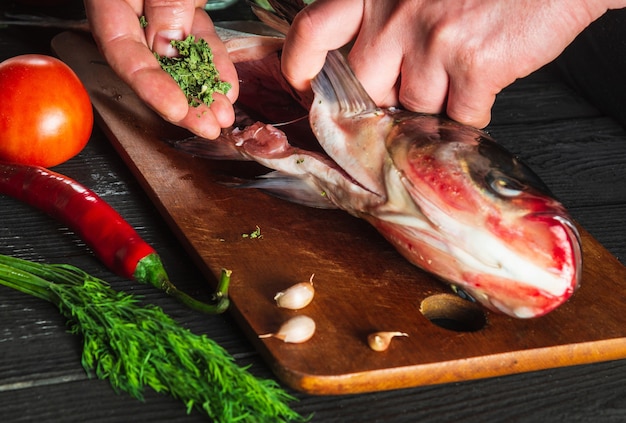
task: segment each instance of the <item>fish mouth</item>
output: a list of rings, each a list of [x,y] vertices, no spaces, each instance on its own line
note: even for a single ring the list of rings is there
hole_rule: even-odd
[[[515,288],[511,289],[500,283],[492,285],[490,289],[483,289],[474,285],[461,287],[466,291],[477,301],[493,310],[522,319],[540,317],[552,311],[567,301],[579,286],[582,278],[582,250],[579,231],[574,223],[569,217],[559,213],[551,213],[543,212],[526,216],[534,220],[546,223],[564,255],[561,259],[556,258],[554,262],[560,262],[561,266],[554,269],[553,286],[543,285],[530,280],[519,284],[512,280]]]
[[[559,227],[563,229],[565,236],[561,241],[569,245],[572,256],[569,261],[571,264],[571,268],[574,273],[571,278],[571,286],[572,292],[579,287],[582,277],[582,265],[583,261],[582,248],[582,243],[579,230],[573,220],[568,215],[561,213],[547,213],[536,213],[531,216],[535,219],[542,219],[546,221],[550,224],[550,221],[557,223]]]
[[[463,224],[454,220],[432,219],[423,212],[418,220],[413,214],[400,220],[395,213],[373,223],[396,247],[412,263],[436,275],[442,280],[469,294],[473,299],[490,309],[518,318],[533,318],[546,314],[565,302],[579,286],[582,273],[582,256],[579,230],[561,207],[552,207],[540,212],[530,212],[519,218],[529,224],[519,223],[532,229],[520,242],[511,243],[485,227],[477,230],[471,230],[462,235]],[[440,233],[435,227],[455,227],[461,232],[454,232],[454,239],[448,234]],[[537,242],[532,238],[544,239]],[[437,226],[434,222],[442,223]]]
[[[572,249],[574,253],[575,257],[574,259],[575,267],[578,270],[582,270],[582,263],[583,259],[582,254],[582,243],[579,231],[577,227],[574,223],[570,218],[559,215],[553,215],[552,218],[561,224],[568,234],[568,238],[572,241]],[[576,274],[576,286],[578,286],[582,277],[582,271],[577,271]]]

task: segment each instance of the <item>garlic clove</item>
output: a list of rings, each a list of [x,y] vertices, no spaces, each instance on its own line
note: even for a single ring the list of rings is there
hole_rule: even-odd
[[[273,337],[281,340],[286,343],[302,343],[308,341],[314,334],[316,329],[316,325],[313,319],[304,315],[299,315],[287,320],[279,329],[276,333],[271,333],[259,335],[259,338],[268,338]]]
[[[308,282],[302,282],[295,284],[283,291],[277,293],[274,298],[278,307],[296,310],[306,307],[313,299],[315,292],[313,285],[313,280],[314,274],[312,274]]]
[[[367,339],[370,348],[375,351],[383,351],[387,350],[393,338],[401,336],[408,337],[408,334],[406,333],[395,331],[383,331],[370,334]]]

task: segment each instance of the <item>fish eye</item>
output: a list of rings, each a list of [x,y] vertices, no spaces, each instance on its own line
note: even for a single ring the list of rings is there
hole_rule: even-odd
[[[498,172],[490,172],[487,176],[487,181],[489,186],[493,192],[501,196],[506,197],[516,197],[520,195],[524,190],[524,186],[518,181],[509,177]]]

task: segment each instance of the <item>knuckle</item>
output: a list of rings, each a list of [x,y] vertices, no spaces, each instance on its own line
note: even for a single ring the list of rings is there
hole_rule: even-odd
[[[325,21],[320,19],[316,13],[313,13],[306,8],[297,14],[292,24],[291,29],[292,35],[299,40],[314,40],[324,33],[323,27],[325,26]]]
[[[485,128],[489,123],[491,118],[490,107],[482,108],[476,108],[475,105],[464,105],[462,106],[450,106],[446,112],[449,118],[461,123],[479,128]]]
[[[149,17],[149,21],[152,20],[161,18],[165,20],[178,19],[185,15],[190,10],[194,9],[194,2],[189,0],[154,0],[146,4],[145,11]]]

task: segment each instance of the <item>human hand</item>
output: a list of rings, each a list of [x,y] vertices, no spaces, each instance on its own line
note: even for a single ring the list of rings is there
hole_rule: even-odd
[[[606,11],[607,5],[579,0],[558,0],[548,1],[526,0],[509,1],[505,0],[384,0],[317,0],[297,16],[287,37],[282,57],[282,70],[287,80],[298,90],[306,90],[312,78],[321,70],[327,52],[354,41],[348,59],[357,77],[375,102],[381,106],[395,106],[399,103],[406,109],[427,113],[445,113],[452,119],[477,127],[484,127],[489,123],[496,94],[519,78],[527,75],[557,57],[579,32]]]
[[[209,139],[219,137],[220,130],[234,123],[234,112],[232,104],[237,99],[239,86],[236,71],[223,44],[215,32],[213,24],[203,8],[206,0],[172,0],[168,2],[153,0],[85,0],[85,7],[93,35],[102,53],[115,72],[132,88],[143,101],[168,121]],[[215,64],[222,79],[233,86],[226,95],[216,94],[210,107],[203,104],[197,107],[190,107],[183,92],[170,75],[162,70],[152,51],[169,56],[176,55],[176,51],[170,44],[170,39],[183,39],[190,34],[207,41],[213,52]],[[139,20],[139,16],[145,16],[148,26],[142,29]]]

